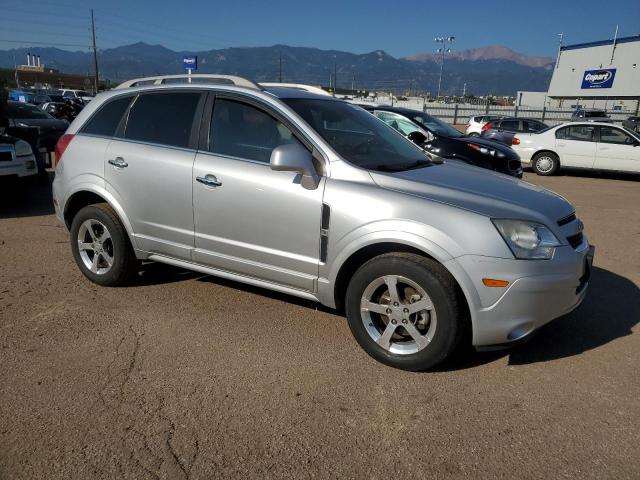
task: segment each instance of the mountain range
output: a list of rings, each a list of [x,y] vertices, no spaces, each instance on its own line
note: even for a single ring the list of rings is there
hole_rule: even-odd
[[[183,73],[182,57],[185,53],[198,55],[198,73],[222,73],[240,75],[256,81],[278,81],[281,63],[283,81],[327,86],[336,69],[338,88],[350,88],[391,91],[399,93],[407,91],[436,94],[440,68],[439,57],[431,53],[418,53],[405,58],[396,58],[381,50],[360,54],[334,50],[278,45],[266,47],[238,47],[195,52],[174,51],[160,45],[139,43],[101,50],[98,54],[100,76],[117,83],[130,78],[152,75]],[[478,95],[513,95],[518,90],[546,91],[550,80],[554,60],[550,58],[526,56],[500,45],[448,53],[443,68],[442,94],[461,95],[465,84],[467,93]],[[86,74],[93,72],[93,57],[91,52],[69,51],[52,47],[0,50],[0,68],[13,68],[16,62],[25,63],[27,52],[40,56],[43,63],[62,72]]]

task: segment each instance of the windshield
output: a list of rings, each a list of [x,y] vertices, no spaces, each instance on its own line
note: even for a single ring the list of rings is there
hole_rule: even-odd
[[[605,112],[603,111],[585,111],[584,116],[586,118],[590,118],[605,117],[607,116]]]
[[[399,171],[427,166],[431,163],[425,153],[393,129],[360,107],[340,101],[298,98],[282,99],[299,114],[339,155],[352,164],[367,169],[383,171]]]
[[[54,118],[44,111],[35,106],[29,104],[21,103],[9,103],[8,111],[9,115],[9,118],[24,119],[49,119]]]
[[[440,120],[427,114],[415,111],[410,114],[412,119],[434,134],[439,136],[457,138],[467,136]]]

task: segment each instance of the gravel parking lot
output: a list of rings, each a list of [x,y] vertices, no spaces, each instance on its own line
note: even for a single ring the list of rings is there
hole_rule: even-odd
[[[255,288],[158,265],[147,267],[134,287],[108,289],[95,286],[83,277],[72,260],[67,231],[54,219],[48,186],[34,186],[22,193],[0,186],[0,479],[23,478],[328,478],[640,478],[640,181],[638,177],[574,173],[545,179],[528,173],[524,178],[561,193],[574,204],[596,249],[594,274],[587,299],[576,311],[548,325],[530,342],[509,351],[467,355],[431,373],[408,373],[387,368],[368,357],[356,344],[343,317],[304,301]]]

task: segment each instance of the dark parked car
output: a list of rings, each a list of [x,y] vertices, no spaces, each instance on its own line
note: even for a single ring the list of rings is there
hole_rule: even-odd
[[[509,117],[505,117],[500,119],[489,121],[483,126],[481,136],[484,138],[500,142],[507,145],[511,145],[513,138],[516,133],[536,133],[550,128],[544,122],[534,119]]]
[[[12,135],[22,139],[21,131],[25,132],[29,139],[25,138],[28,142],[32,137],[32,132],[36,127],[38,130],[38,146],[43,147],[50,151],[54,149],[59,137],[65,132],[69,124],[67,121],[57,119],[41,109],[31,104],[12,101],[8,101],[8,108],[9,126]]]
[[[609,123],[613,121],[611,119],[604,110],[579,108],[572,113],[571,121],[579,121],[602,122]]]
[[[473,165],[503,173],[520,178],[523,172],[519,156],[509,147],[497,142],[475,137],[469,137],[442,121],[426,113],[411,109],[395,107],[369,105],[365,104],[361,106],[381,119],[427,151],[442,158],[460,160]]]
[[[640,132],[640,117],[638,116],[632,116],[628,118],[629,119],[623,121],[622,124],[624,127],[632,131]]]

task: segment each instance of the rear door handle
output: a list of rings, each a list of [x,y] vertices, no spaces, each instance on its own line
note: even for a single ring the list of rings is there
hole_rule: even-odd
[[[222,185],[222,183],[218,181],[218,180],[216,176],[211,174],[208,174],[204,176],[200,176],[196,177],[196,180],[201,183],[207,186],[212,187],[217,187]]]
[[[108,160],[108,163],[118,168],[125,168],[129,165],[128,164],[122,157],[115,157],[117,158]]]

